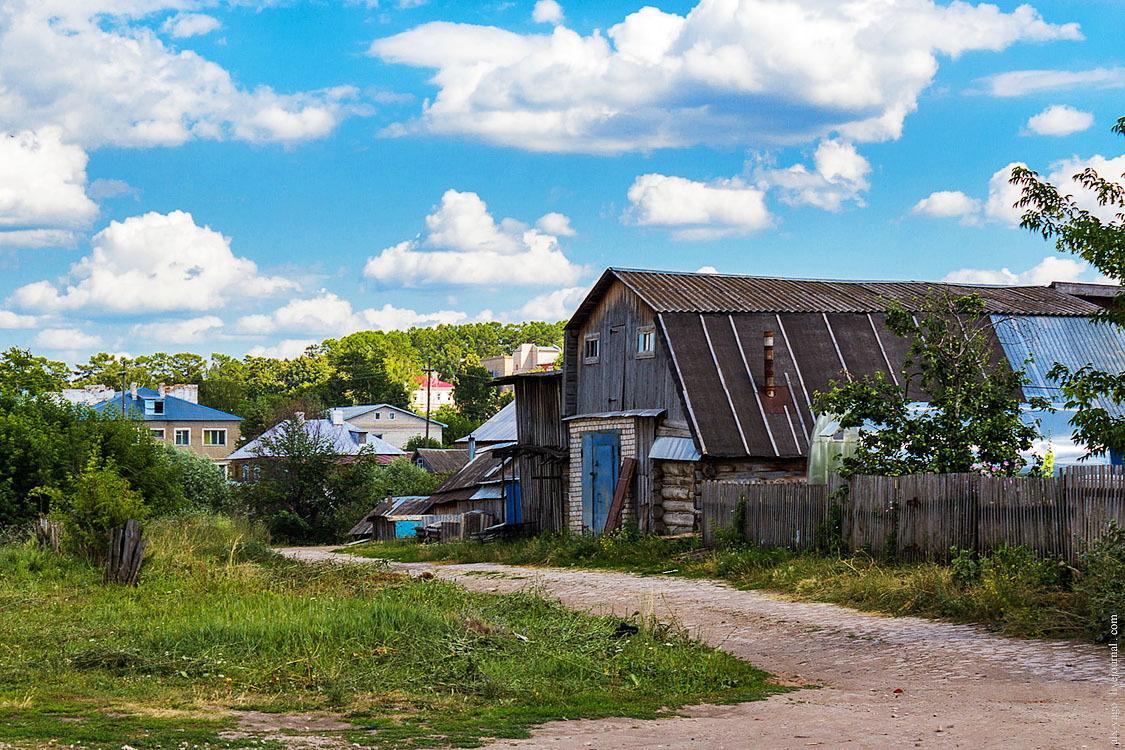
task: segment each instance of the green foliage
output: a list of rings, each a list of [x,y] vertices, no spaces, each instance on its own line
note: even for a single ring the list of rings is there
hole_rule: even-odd
[[[1038,173],[1024,167],[1017,167],[1012,170],[1011,183],[1020,187],[1022,192],[1018,206],[1025,209],[1020,226],[1048,241],[1053,240],[1058,251],[1079,256],[1108,278],[1120,281],[1125,278],[1125,185],[1108,180],[1089,167],[1073,177],[1074,181],[1095,195],[1099,206],[1116,209],[1115,220],[1105,221],[1079,205],[1074,196],[1041,179]],[[1047,375],[1059,383],[1068,409],[1078,410],[1070,422],[1075,428],[1075,440],[1087,447],[1088,455],[1099,455],[1111,450],[1125,452],[1125,416],[1112,415],[1097,403],[1103,397],[1120,404],[1125,396],[1125,374],[1100,371],[1088,365],[1073,372],[1056,362]],[[1096,317],[1103,322],[1117,326],[1125,326],[1125,294],[1119,293],[1112,304]],[[1120,118],[1112,128],[1115,133],[1125,136],[1125,118]]]
[[[476,430],[484,420],[475,419],[463,413],[448,405],[443,405],[432,414],[433,419],[442,423],[447,426],[443,429],[443,437],[447,444],[452,444]]]
[[[184,502],[178,470],[169,463],[162,447],[153,440],[147,428],[139,421],[118,419],[113,409],[104,413],[47,398],[11,398],[0,396],[0,527],[28,522],[48,509],[42,499],[53,493],[71,494],[73,478],[83,472],[95,455],[111,463],[154,514],[175,511]]]
[[[130,487],[128,482],[118,471],[113,460],[101,461],[97,455],[92,455],[83,471],[71,480],[72,490],[68,493],[58,495],[52,509],[52,516],[63,524],[65,544],[73,551],[95,560],[103,559],[108,549],[110,532],[125,525],[129,519],[144,520],[149,514],[142,497]]]
[[[233,500],[231,489],[221,470],[214,462],[191,451],[177,448],[170,445],[164,448],[169,463],[176,471],[185,501],[185,508],[193,511],[222,512],[230,512]]]
[[[735,549],[746,545],[747,503],[744,495],[741,495],[735,507],[731,525],[720,529],[715,532],[715,545],[717,549]]]
[[[499,408],[498,398],[491,373],[479,364],[467,363],[457,373],[453,396],[459,411],[467,419],[483,422],[495,415]]]
[[[647,619],[635,620],[640,632],[628,638],[611,638],[619,619],[569,610],[529,592],[506,595],[476,594],[454,584],[393,573],[380,566],[305,565],[254,552],[265,543],[260,531],[243,523],[200,517],[149,524],[151,558],[137,590],[102,586],[100,572],[85,563],[23,547],[0,547],[0,629],[4,634],[0,664],[0,721],[5,741],[20,746],[134,747],[140,750],[174,747],[275,747],[278,736],[219,737],[238,722],[227,712],[254,709],[272,714],[330,711],[356,727],[332,738],[339,744],[401,748],[480,745],[484,737],[527,737],[529,728],[544,721],[612,716],[655,717],[689,704],[754,700],[778,690],[760,670],[725,653],[692,642],[685,633]]]
[[[1089,634],[1099,640],[1117,639],[1120,629],[1119,621],[1125,614],[1125,529],[1114,524],[1084,555],[1082,576],[1074,587],[1086,603],[1089,611]],[[1116,623],[1118,632],[1113,631]]]
[[[857,454],[844,458],[844,474],[893,475],[968,472],[981,464],[1000,467],[1004,474],[1015,475],[1026,463],[1019,452],[1029,450],[1038,431],[1021,420],[1020,388],[1028,382],[1024,371],[992,367],[993,353],[989,341],[990,324],[981,297],[945,295],[926,299],[918,316],[895,304],[886,315],[888,329],[911,342],[901,375],[901,387],[886,379],[882,374],[847,382],[834,381],[830,392],[816,394],[816,412],[842,415],[841,426],[861,428]],[[928,393],[929,409],[917,411],[909,405]],[[1049,409],[1049,403],[1040,397],[1028,399],[1032,409]]]
[[[12,347],[0,354],[0,394],[15,396],[23,395],[34,396],[59,390],[64,387],[69,373],[65,363],[47,360],[43,357],[32,356],[30,352],[16,347]]]
[[[405,451],[409,453],[421,448],[432,449],[441,449],[445,447],[443,443],[432,437],[427,439],[422,435],[415,435],[408,440],[404,448]]]

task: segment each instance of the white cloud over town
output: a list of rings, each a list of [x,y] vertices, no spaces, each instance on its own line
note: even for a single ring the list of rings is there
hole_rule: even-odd
[[[997,270],[963,268],[948,274],[941,280],[954,283],[1012,285],[1046,285],[1053,281],[1092,281],[1105,282],[1106,280],[1091,273],[1089,265],[1081,261],[1056,255],[1043,258],[1038,264],[1022,272],[1014,272],[1005,267]]]
[[[792,206],[809,205],[832,211],[839,211],[845,202],[855,202],[859,205],[864,205],[860,194],[871,188],[867,176],[871,170],[869,162],[857,152],[853,144],[835,139],[825,139],[818,144],[813,157],[813,170],[799,163],[784,169],[758,169],[753,173],[757,185],[764,189],[775,188],[782,202]]]
[[[961,191],[936,191],[929,196],[917,202],[911,211],[914,215],[936,218],[961,218],[967,223],[973,223],[977,220],[981,207],[981,201],[970,197]]]
[[[40,331],[31,342],[33,346],[45,349],[59,351],[73,351],[93,348],[102,345],[102,340],[99,336],[86,333],[76,328],[48,328]]]
[[[130,331],[133,338],[165,344],[190,344],[202,342],[210,336],[222,329],[224,324],[222,319],[213,315],[207,315],[184,320],[162,321],[134,325]]]
[[[72,230],[85,228],[97,217],[99,207],[86,194],[86,175],[87,155],[80,147],[63,143],[60,128],[50,127],[37,132],[29,131],[0,134],[0,246],[15,247],[38,247],[73,243],[74,237]]]
[[[394,307],[388,303],[379,308],[355,310],[350,302],[333,293],[322,290],[315,297],[293,300],[269,314],[257,314],[241,317],[233,327],[235,333],[265,335],[280,333],[302,333],[336,337],[362,330],[378,329],[383,330],[405,329],[414,326],[427,326],[445,323],[450,324],[465,322],[468,317],[464,312],[445,310],[428,313],[419,313],[413,310]]]
[[[220,28],[222,23],[213,16],[201,13],[181,12],[166,19],[161,26],[161,31],[175,38],[184,38],[208,34]]]
[[[589,286],[574,286],[560,289],[533,297],[510,317],[516,320],[538,320],[551,321],[568,320],[589,291]]]
[[[626,194],[630,204],[623,217],[624,222],[632,225],[656,227],[671,230],[673,238],[684,241],[701,241],[733,236],[743,236],[772,225],[773,219],[765,204],[765,192],[737,178],[717,180],[705,183],[684,178],[653,173],[638,176]]]
[[[46,280],[24,285],[14,292],[10,302],[28,313],[78,310],[129,313],[187,310],[211,311],[237,300],[263,297],[295,288],[294,282],[283,278],[260,275],[256,263],[232,253],[229,238],[209,227],[196,225],[190,213],[174,211],[166,215],[154,212],[114,222],[92,238],[92,252],[71,266],[65,283],[56,284]]]
[[[40,319],[36,316],[18,314],[11,311],[0,309],[0,329],[27,329],[32,328],[38,325]]]
[[[560,247],[557,236],[509,218],[496,222],[477,193],[448,190],[425,220],[425,231],[414,239],[401,242],[368,259],[363,271],[364,276],[386,285],[399,285],[409,287],[431,285],[488,285],[539,286],[575,282],[584,270],[569,260]],[[558,229],[566,218],[560,214],[547,221]]]
[[[932,82],[941,57],[955,58],[969,51],[1000,51],[1017,42],[1083,38],[1076,24],[1049,24],[1028,4],[1005,14],[994,5],[957,3],[946,6],[925,0],[899,3],[865,0],[846,3],[787,0],[702,0],[685,17],[646,6],[607,30],[584,35],[560,25],[550,33],[521,34],[494,27],[436,21],[373,42],[368,54],[388,62],[435,70],[431,81],[439,89],[415,121],[395,124],[387,134],[416,132],[465,135],[533,151],[611,153],[702,145],[801,143],[836,132],[848,140],[877,141],[899,138],[905,117],[916,109],[919,94]]]
[[[228,71],[194,52],[167,47],[157,33],[140,21],[162,9],[181,9],[190,3],[168,0],[125,2],[99,0],[77,3],[60,0],[10,0],[0,14],[0,128],[19,131],[57,126],[65,141],[89,148],[109,144],[123,146],[178,145],[197,138],[289,143],[326,136],[340,120],[355,111],[356,90],[347,86],[285,95],[263,85],[250,90],[237,85]],[[167,30],[198,33],[207,22],[185,16]]]
[[[998,97],[1018,97],[1045,92],[1078,89],[1102,89],[1125,88],[1125,66],[1116,66],[1073,71],[1048,69],[1011,71],[982,78],[976,81],[976,92]]]
[[[1092,113],[1081,111],[1066,105],[1052,105],[1030,118],[1027,123],[1027,129],[1030,133],[1049,136],[1064,136],[1089,129],[1095,123]]]

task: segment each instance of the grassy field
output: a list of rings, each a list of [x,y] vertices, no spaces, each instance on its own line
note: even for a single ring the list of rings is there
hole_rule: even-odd
[[[764,672],[649,621],[636,636],[614,639],[617,621],[569,611],[530,593],[499,596],[472,593],[456,585],[394,574],[376,566],[305,565],[277,558],[251,527],[220,518],[153,525],[151,552],[137,589],[102,585],[100,572],[85,562],[43,552],[28,544],[0,545],[0,746],[110,748],[284,747],[283,741],[262,742],[262,734],[230,735],[246,712],[321,712],[343,719],[349,728],[336,731],[341,742],[377,747],[473,746],[488,737],[521,737],[534,725],[552,719],[611,716],[650,718],[690,703],[752,701],[775,691]]]
[[[864,554],[841,556],[742,546],[711,551],[701,548],[699,537],[659,538],[622,531],[608,536],[544,536],[505,542],[467,542],[425,545],[405,540],[369,544],[347,549],[349,553],[398,561],[491,562],[533,566],[582,567],[725,579],[740,587],[781,592],[809,600],[836,603],[860,609],[898,615],[911,614],[984,625],[1012,636],[1097,637],[1083,598],[1072,589],[1072,571],[1052,560],[1040,560],[1019,547],[983,558],[963,559],[950,564],[931,562],[886,562]]]

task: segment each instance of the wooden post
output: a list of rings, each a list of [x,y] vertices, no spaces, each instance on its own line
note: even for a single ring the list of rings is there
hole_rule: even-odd
[[[613,531],[619,526],[625,499],[636,465],[636,460],[630,456],[623,459],[621,469],[614,493],[603,533],[609,533]]]
[[[142,537],[139,524],[135,519],[129,519],[123,528],[113,530],[106,560],[104,579],[106,583],[119,583],[136,587],[144,554],[148,541],[148,537]]]

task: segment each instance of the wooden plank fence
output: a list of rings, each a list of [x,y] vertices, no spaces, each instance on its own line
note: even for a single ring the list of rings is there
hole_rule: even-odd
[[[716,532],[732,524],[737,504],[743,497],[748,505],[744,539],[760,545],[807,549],[815,543],[818,530],[824,528],[834,501],[840,505],[842,542],[851,550],[866,548],[877,554],[891,553],[906,559],[948,557],[951,548],[991,551],[1004,544],[1028,546],[1040,553],[1056,555],[1073,564],[1113,523],[1125,527],[1125,467],[1098,466],[1070,468],[1059,477],[989,477],[971,474],[915,475],[896,477],[857,476],[845,481],[833,476],[828,485],[739,483],[715,481],[703,483],[701,524],[705,545],[713,545]],[[835,501],[832,496],[844,484],[848,494]]]

